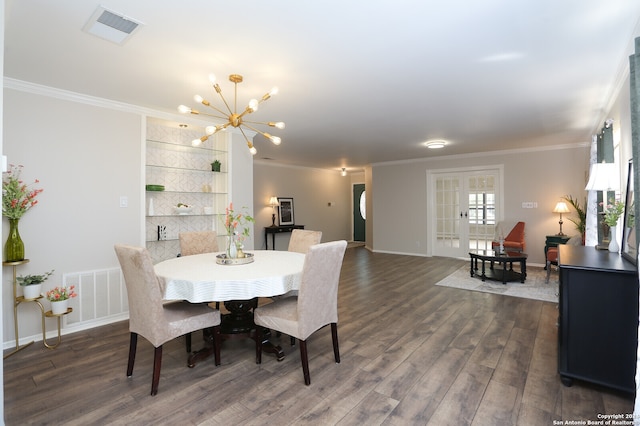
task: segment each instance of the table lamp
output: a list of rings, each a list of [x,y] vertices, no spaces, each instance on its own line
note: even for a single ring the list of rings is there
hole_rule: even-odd
[[[559,222],[560,230],[558,234],[555,235],[559,236],[563,236],[565,235],[562,230],[563,221],[562,218],[562,214],[565,213],[569,213],[570,211],[566,203],[561,201],[562,202],[558,202],[553,210],[554,213],[559,213],[560,217]]]
[[[618,189],[619,185],[619,171],[615,163],[607,163],[604,162],[600,163],[593,163],[590,168],[589,180],[585,188],[586,191],[593,190],[603,191],[603,203],[607,203],[607,191],[614,191]],[[596,249],[606,249],[609,247],[605,245],[597,245]]]
[[[277,197],[273,196],[270,199],[269,204],[272,208],[272,227],[275,227],[275,207],[279,205]]]

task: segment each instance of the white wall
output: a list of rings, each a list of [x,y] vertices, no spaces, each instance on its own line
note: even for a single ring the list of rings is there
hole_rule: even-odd
[[[255,161],[254,166],[254,214],[256,218],[255,249],[265,249],[264,227],[272,225],[272,210],[268,203],[271,196],[284,197],[291,197],[294,201],[294,217],[295,223],[305,225],[305,229],[323,231],[322,242],[337,240],[341,239],[352,240],[351,221],[351,188],[352,182],[349,177],[342,177],[339,172],[307,168],[276,165],[263,161]],[[276,235],[276,250],[287,250],[290,234]],[[269,236],[269,247],[271,248],[271,236]],[[278,220],[276,208],[276,225]]]

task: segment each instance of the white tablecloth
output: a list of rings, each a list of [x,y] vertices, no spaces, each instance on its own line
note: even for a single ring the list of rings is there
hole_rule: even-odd
[[[248,300],[257,297],[268,297],[284,294],[289,291],[299,289],[302,269],[305,256],[298,252],[257,250],[251,252],[254,256],[254,262],[241,265],[220,265],[216,263],[216,253],[212,253],[179,257],[161,262],[155,265],[155,271],[158,276],[165,300],[187,300],[194,303],[215,301]]]

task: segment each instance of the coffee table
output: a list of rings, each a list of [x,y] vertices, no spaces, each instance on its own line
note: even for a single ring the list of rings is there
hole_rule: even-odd
[[[488,279],[500,281],[504,284],[513,281],[519,281],[523,284],[526,278],[526,264],[527,254],[522,252],[512,251],[500,252],[496,250],[489,249],[487,250],[472,250],[469,252],[470,260],[470,273],[471,277],[478,276],[484,281]],[[513,271],[513,262],[520,263],[520,271]],[[481,274],[478,274],[478,264],[481,260]],[[489,262],[489,268],[486,267],[486,262]],[[495,263],[499,267],[494,267]]]

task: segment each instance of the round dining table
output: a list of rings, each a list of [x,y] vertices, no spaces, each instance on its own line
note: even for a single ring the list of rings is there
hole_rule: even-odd
[[[193,303],[214,302],[223,302],[229,313],[222,315],[221,332],[223,338],[240,337],[247,336],[255,340],[255,325],[253,321],[253,309],[257,307],[258,297],[271,297],[284,294],[290,291],[299,289],[305,255],[297,252],[281,251],[256,250],[248,253],[254,259],[251,263],[237,264],[222,264],[217,262],[219,253],[210,253],[177,257],[160,262],[154,266],[164,300],[185,300]],[[189,355],[189,366],[193,366],[196,362],[209,356],[213,349],[209,347]],[[263,343],[265,352],[274,353],[279,361],[285,357],[281,347],[269,343],[268,339]]]

